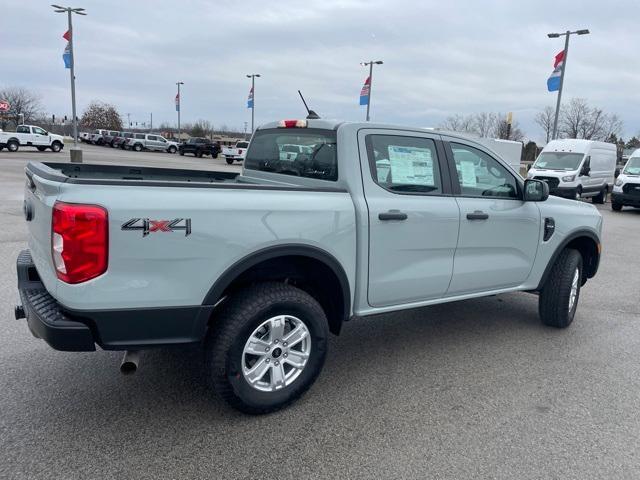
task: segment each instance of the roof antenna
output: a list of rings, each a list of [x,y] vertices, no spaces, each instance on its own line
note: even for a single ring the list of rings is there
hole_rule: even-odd
[[[309,109],[305,100],[300,90],[298,90],[298,92],[308,113],[307,117],[305,118],[310,119],[320,119],[320,116],[314,111]]]

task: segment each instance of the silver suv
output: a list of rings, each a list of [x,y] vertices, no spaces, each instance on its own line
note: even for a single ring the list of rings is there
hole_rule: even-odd
[[[174,154],[178,149],[178,143],[176,142],[170,141],[159,135],[155,134],[149,134],[135,133],[132,138],[127,139],[126,146],[124,147],[138,152],[143,150],[162,151]]]

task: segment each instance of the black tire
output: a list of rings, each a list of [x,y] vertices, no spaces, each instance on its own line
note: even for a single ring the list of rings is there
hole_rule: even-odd
[[[0,146],[0,150],[1,152],[4,148],[4,146]]]
[[[282,283],[267,282],[255,285],[239,291],[225,302],[216,318],[206,340],[206,358],[207,374],[214,390],[232,407],[249,414],[264,414],[278,410],[290,404],[307,391],[317,378],[324,364],[327,349],[328,323],[323,309],[313,297],[298,288]],[[261,391],[251,386],[242,373],[244,358],[243,352],[245,344],[256,328],[269,318],[283,314],[292,315],[303,321],[309,332],[311,343],[310,353],[306,364],[298,376],[291,384],[274,391]]]
[[[39,146],[37,148],[38,151],[43,152],[47,149],[45,148],[47,147]]]
[[[232,165],[234,162],[234,160],[229,158],[226,158],[226,163],[230,165]]]
[[[177,150],[175,146],[170,146],[167,150],[167,152],[171,154],[175,154]]]
[[[179,150],[179,155],[184,156],[185,154],[185,152],[181,150],[180,152]]]
[[[539,316],[544,325],[560,328],[566,328],[572,323],[577,308],[582,282],[582,255],[575,249],[565,249],[560,254],[553,266],[539,296]],[[571,309],[569,309],[572,285],[577,269],[578,273],[577,290],[575,300]]]
[[[13,153],[18,151],[19,149],[19,143],[15,141],[9,141],[7,144],[7,149],[8,151]]]
[[[608,191],[609,190],[605,187],[602,191],[601,190],[597,196],[592,197],[592,203],[597,204],[605,204],[607,195]]]
[[[135,144],[133,148],[134,150],[134,151],[138,152],[142,151],[142,145],[138,143],[136,144]]]
[[[200,150],[198,150],[195,154],[196,157],[198,158],[202,158],[203,156],[203,152]]]
[[[56,141],[52,143],[51,147],[50,147],[52,151],[56,153],[61,151],[62,149],[62,145],[57,141]]]
[[[617,211],[621,211],[623,207],[623,205],[619,203],[612,201],[611,206],[612,210]]]
[[[580,187],[579,186],[576,190],[576,193],[574,198],[576,201],[580,201],[581,199],[582,192],[582,188]]]

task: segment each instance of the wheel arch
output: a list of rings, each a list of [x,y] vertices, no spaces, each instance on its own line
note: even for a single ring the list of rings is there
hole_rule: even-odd
[[[330,331],[335,334],[339,334],[343,322],[350,318],[351,304],[351,293],[348,278],[341,264],[334,256],[322,249],[307,245],[286,245],[265,248],[248,255],[232,265],[220,276],[209,290],[203,301],[203,306],[219,305],[220,301],[238,289],[249,284],[262,281],[282,281],[293,285],[307,292],[319,302],[327,315]]]
[[[598,236],[593,232],[589,230],[580,230],[570,234],[557,246],[546,267],[536,290],[540,291],[545,283],[555,262],[562,251],[567,248],[572,248],[576,250],[581,254],[583,261],[582,285],[589,279],[593,277],[597,272],[599,266],[601,245]]]

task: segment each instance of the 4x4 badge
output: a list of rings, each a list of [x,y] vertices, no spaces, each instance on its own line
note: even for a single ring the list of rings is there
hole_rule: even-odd
[[[142,231],[142,236],[145,237],[151,233],[160,232],[184,231],[186,236],[191,234],[191,218],[179,218],[171,220],[152,220],[148,218],[133,218],[123,224],[121,228],[124,231],[134,230],[135,231]]]

